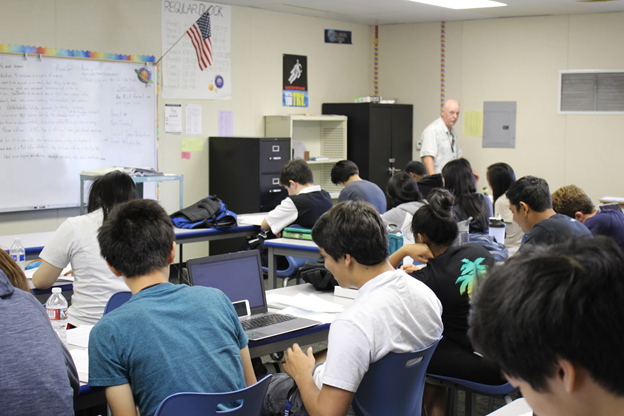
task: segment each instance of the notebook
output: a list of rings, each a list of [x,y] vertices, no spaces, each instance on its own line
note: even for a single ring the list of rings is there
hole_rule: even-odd
[[[252,250],[211,256],[186,261],[191,285],[211,287],[216,288],[224,292],[233,303],[247,300],[249,304],[250,316],[238,316],[250,340],[257,340],[317,325],[321,322],[276,313],[268,312],[266,297],[260,263],[260,256],[258,250]],[[253,328],[245,328],[253,322],[271,320],[284,321]]]

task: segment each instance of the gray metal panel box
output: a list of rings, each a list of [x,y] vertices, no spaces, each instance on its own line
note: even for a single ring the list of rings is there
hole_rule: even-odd
[[[516,114],[517,102],[484,102],[483,131],[482,147],[487,148],[515,148],[516,139],[515,135],[516,125]]]

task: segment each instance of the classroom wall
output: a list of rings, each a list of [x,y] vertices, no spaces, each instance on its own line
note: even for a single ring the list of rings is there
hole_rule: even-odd
[[[561,186],[574,183],[586,190],[596,204],[601,196],[624,196],[624,182],[620,180],[620,159],[624,149],[624,115],[561,115],[557,113],[559,71],[571,69],[624,69],[621,41],[624,36],[624,12],[586,15],[553,16],[447,22],[445,30],[446,98],[457,98],[462,103],[462,111],[483,109],[483,101],[517,101],[516,149],[483,149],[479,137],[463,137],[464,119],[461,115],[456,127],[464,154],[482,176],[477,187],[487,186],[485,171],[490,164],[502,161],[509,163],[519,177],[530,174],[547,178],[552,191]],[[424,128],[439,115],[440,85],[440,23],[380,26],[380,92],[383,97],[398,98],[400,103],[414,103],[414,137],[417,141]]]
[[[321,103],[351,101],[354,97],[372,94],[372,27],[233,6],[231,28],[232,99],[227,101],[189,100],[159,100],[159,168],[162,172],[184,174],[184,205],[187,206],[208,195],[208,152],[207,137],[218,135],[218,111],[226,110],[234,112],[234,136],[264,136],[264,115],[287,114],[321,114]],[[19,44],[131,54],[145,54],[159,57],[161,53],[161,2],[154,0],[55,0],[5,0],[0,18],[0,43]],[[204,151],[192,152],[191,160],[181,159],[181,139],[191,136],[164,134],[164,103],[202,104]],[[308,55],[309,108],[282,108],[281,90],[283,53]],[[0,235],[55,230],[65,218],[79,214],[77,208],[46,211],[0,214]],[[178,209],[178,183],[161,183],[159,197],[169,213]],[[323,35],[326,28],[353,31],[353,45],[325,45]],[[186,258],[206,255],[207,244],[194,244],[184,251]]]

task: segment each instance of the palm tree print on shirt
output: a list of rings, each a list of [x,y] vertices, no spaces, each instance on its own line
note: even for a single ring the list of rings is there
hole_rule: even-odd
[[[455,284],[461,283],[460,290],[460,294],[468,293],[469,298],[471,298],[474,285],[476,278],[482,277],[486,274],[488,266],[482,263],[485,259],[482,257],[478,257],[474,262],[467,259],[462,259],[462,263],[464,263],[461,268],[461,276],[456,280]]]

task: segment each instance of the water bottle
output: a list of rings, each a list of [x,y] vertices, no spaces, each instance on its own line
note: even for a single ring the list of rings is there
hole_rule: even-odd
[[[25,249],[22,245],[20,238],[15,238],[13,243],[10,249],[10,255],[13,259],[19,266],[23,270],[25,270]]]
[[[64,344],[67,345],[67,334],[66,330],[67,326],[67,314],[68,302],[62,294],[62,289],[58,287],[54,287],[52,290],[52,294],[46,303],[46,310],[52,326],[59,337]]]

